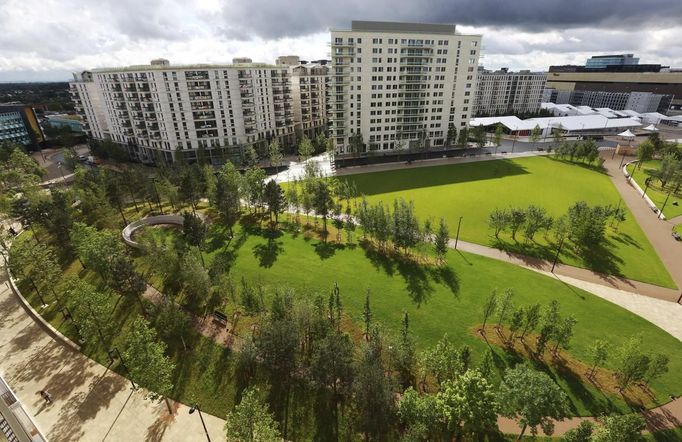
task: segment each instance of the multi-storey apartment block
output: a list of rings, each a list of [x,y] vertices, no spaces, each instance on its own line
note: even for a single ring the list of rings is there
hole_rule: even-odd
[[[505,67],[500,70],[494,72],[479,68],[475,106],[475,115],[483,115],[506,114],[517,112],[535,112],[539,111],[547,76],[544,72],[531,72],[527,70],[522,70],[518,72],[509,72]]]
[[[332,64],[330,76],[328,111],[331,129],[337,152],[346,153],[352,150],[388,150],[418,146],[424,143],[437,146],[445,144],[449,125],[453,123],[457,130],[467,126],[469,119],[473,116],[478,64],[481,47],[481,35],[460,35],[452,25],[353,21],[350,30],[331,30],[331,50]],[[356,149],[357,142],[351,143],[351,137],[358,133],[362,134],[364,146]]]
[[[313,65],[305,64],[296,66],[290,68],[291,75],[293,106],[296,132],[298,136],[306,135],[310,139],[327,130],[326,97],[327,84],[329,80],[329,67],[322,65]]]
[[[284,147],[295,145],[294,121],[289,70],[285,67],[251,63],[224,65],[197,65],[173,66],[166,60],[154,60],[150,65],[97,69],[74,76],[71,89],[75,101],[85,120],[85,133],[96,139],[113,141],[127,148],[134,159],[147,162],[163,158],[167,161],[172,161],[180,149],[187,160],[195,160],[198,149],[203,148],[214,163],[223,158],[226,150],[230,156],[240,152],[245,145],[263,145],[275,138]]]

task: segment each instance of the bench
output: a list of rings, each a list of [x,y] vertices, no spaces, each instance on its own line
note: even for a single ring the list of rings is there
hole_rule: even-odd
[[[227,321],[228,323],[227,317],[225,314],[217,310],[213,312],[213,321],[219,323],[224,326],[227,326]]]

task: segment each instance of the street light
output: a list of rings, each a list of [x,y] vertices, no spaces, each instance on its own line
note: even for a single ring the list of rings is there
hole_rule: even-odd
[[[199,416],[208,442],[211,442],[211,440],[204,421],[203,418],[200,408],[198,404],[194,404],[189,410],[189,414],[193,414],[195,412],[193,411],[198,411]]]
[[[558,247],[557,252],[555,256],[551,270],[551,273],[553,273],[556,265],[558,261],[560,253],[561,252],[565,237],[566,236],[562,236]]]
[[[666,206],[673,189],[671,188],[667,195],[663,205],[658,214],[657,218],[659,218],[660,219],[663,214],[663,211]]]

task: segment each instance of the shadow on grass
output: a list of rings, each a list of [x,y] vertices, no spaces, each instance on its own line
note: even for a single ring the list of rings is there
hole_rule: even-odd
[[[253,247],[253,254],[258,259],[260,267],[269,268],[273,266],[282,250],[283,252],[282,241],[277,240],[270,235],[265,243],[258,244]]]
[[[427,302],[435,290],[434,283],[443,285],[455,296],[459,296],[460,285],[458,276],[453,268],[423,264],[415,261],[416,257],[407,257],[401,254],[387,250],[378,250],[365,241],[361,246],[365,250],[365,255],[375,267],[392,277],[397,273],[402,276],[406,284],[406,290],[412,301],[418,306]]]
[[[598,158],[595,162],[589,163],[575,159],[571,161],[569,158],[560,158],[553,155],[546,157],[553,161],[568,165],[575,166],[588,170],[606,175],[608,174],[605,168],[601,164],[601,162]]]

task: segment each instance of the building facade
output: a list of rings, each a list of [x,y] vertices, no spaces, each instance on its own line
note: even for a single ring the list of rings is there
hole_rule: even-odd
[[[97,69],[77,75],[70,86],[74,100],[85,122],[84,131],[93,138],[112,141],[127,148],[132,158],[144,162],[151,162],[159,160],[173,161],[180,150],[188,161],[196,159],[198,150],[203,148],[207,157],[217,164],[229,157],[242,156],[245,145],[253,145],[261,149],[274,138],[284,147],[295,144],[294,120],[290,74],[288,68],[264,64],[236,63],[225,65],[171,65],[167,60],[159,59],[148,65]]]
[[[505,67],[500,70],[494,71],[479,69],[474,110],[475,115],[486,115],[520,113],[527,113],[539,111],[547,76],[545,72],[531,72],[527,70],[522,70],[518,72],[509,72]]]
[[[328,95],[328,112],[332,136],[338,154],[357,151],[402,149],[427,144],[436,146],[445,144],[450,122],[459,130],[467,126],[469,119],[473,114],[481,39],[481,35],[465,35],[457,33],[454,25],[353,21],[350,30],[331,30],[331,52],[332,62]],[[357,134],[362,134],[362,144],[358,142]]]
[[[0,104],[0,143],[7,142],[20,144],[24,146],[36,147],[45,140],[44,134],[32,107],[18,103],[10,103],[8,104]]]
[[[639,58],[635,58],[633,54],[614,54],[612,55],[603,55],[593,56],[586,60],[585,68],[603,69],[609,66],[636,65],[639,63]]]
[[[543,97],[543,102],[559,104],[569,104],[575,106],[588,106],[594,108],[609,108],[615,110],[633,110],[639,113],[656,112],[665,113],[670,107],[673,96],[669,95],[654,94],[649,92],[615,92],[597,91],[544,89]]]
[[[312,139],[318,134],[327,132],[327,115],[326,111],[327,103],[326,97],[327,85],[330,80],[328,67],[323,65],[307,64],[290,67],[291,76],[293,108],[296,133],[298,137],[305,136]]]

